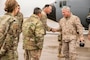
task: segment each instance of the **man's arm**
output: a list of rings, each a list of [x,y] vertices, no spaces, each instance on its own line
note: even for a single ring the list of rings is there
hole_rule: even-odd
[[[76,29],[80,37],[80,40],[83,41],[84,40],[83,33],[83,27],[80,21],[79,17],[76,17],[75,23],[76,27]]]

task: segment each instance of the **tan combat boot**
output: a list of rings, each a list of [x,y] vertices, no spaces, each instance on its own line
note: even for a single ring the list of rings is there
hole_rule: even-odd
[[[64,58],[65,56],[61,54],[58,54],[59,59],[60,58]]]

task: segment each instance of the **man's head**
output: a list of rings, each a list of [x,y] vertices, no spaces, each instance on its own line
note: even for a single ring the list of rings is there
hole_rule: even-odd
[[[50,14],[52,11],[52,6],[48,4],[46,4],[43,9],[46,14]]]
[[[70,17],[71,13],[70,8],[67,6],[63,6],[62,11],[62,15],[66,18]]]
[[[41,17],[41,13],[42,11],[39,7],[35,7],[37,8],[34,8],[34,10],[33,14],[38,15],[40,17]]]

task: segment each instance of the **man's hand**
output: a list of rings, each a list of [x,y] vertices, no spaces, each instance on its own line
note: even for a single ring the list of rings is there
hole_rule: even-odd
[[[80,37],[80,41],[83,42],[84,41],[84,37]]]
[[[52,27],[52,32],[57,32],[57,29],[53,28]]]

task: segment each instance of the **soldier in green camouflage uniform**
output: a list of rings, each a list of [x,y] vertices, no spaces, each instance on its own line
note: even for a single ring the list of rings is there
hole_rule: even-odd
[[[22,31],[23,18],[23,15],[20,11],[20,5],[18,5],[18,12],[16,16],[15,14],[15,18],[18,20],[19,24],[19,31],[17,37],[17,44],[19,42],[20,34]],[[15,46],[18,47],[18,44]]]
[[[5,35],[4,39],[5,37],[4,42],[1,42],[1,40],[0,43],[3,43],[3,45],[1,45],[0,49],[1,47],[0,52],[0,56],[1,54],[0,59],[1,60],[18,60],[17,52],[17,48],[16,45],[18,44],[17,41],[17,37],[19,30],[19,25],[18,20],[14,17],[18,12],[18,2],[17,4],[16,0],[7,0],[5,4],[5,11],[9,14],[7,14],[0,19],[3,20],[3,21],[0,21],[0,23],[1,23],[5,20],[3,19],[7,19],[6,21],[5,27],[9,28],[8,29],[9,30],[6,29],[4,30],[8,30],[5,32],[7,32],[6,37]],[[2,34],[3,37],[4,35],[4,33],[0,32],[0,34]],[[0,31],[5,31],[3,30],[2,30]],[[6,18],[10,18],[8,19]],[[1,37],[2,36],[0,36],[0,37]],[[1,39],[2,40],[1,38],[0,41]]]
[[[23,23],[22,31],[24,39],[23,40],[23,47],[25,51],[25,60],[39,60],[40,56],[41,56],[41,52],[43,47],[44,33],[44,29],[41,21],[40,22],[41,13],[41,9],[37,7],[37,8],[34,9],[34,13]]]
[[[48,5],[45,5],[42,11],[42,15],[41,20],[43,24],[45,32],[46,35],[46,31],[52,31],[52,28],[47,25],[47,21],[48,17],[47,19],[47,14],[50,14],[52,10],[52,6],[47,4]]]
[[[41,20],[43,24],[45,31],[45,35],[46,33],[46,31],[53,31],[54,28],[49,27],[47,24],[47,18],[48,20],[47,15],[48,13],[49,15],[52,11],[52,6],[48,4],[46,4],[43,9],[42,13],[42,17]],[[62,44],[61,39],[61,35],[58,35],[58,40],[60,40],[59,43],[59,50],[58,48],[59,53],[58,56],[61,57],[62,57],[61,52],[61,46]]]
[[[64,57],[62,53],[61,54],[62,50],[62,35],[61,32],[58,36],[59,45],[58,50],[58,57],[63,58]]]
[[[15,15],[15,19],[16,17],[19,23],[19,32],[17,36],[17,44],[19,42],[20,34],[22,31],[23,18],[23,15],[20,11],[20,5],[18,5],[18,12],[16,16]],[[18,47],[18,44],[15,46]],[[17,54],[18,54],[18,53],[17,52]]]
[[[15,16],[19,21],[20,26],[20,30],[19,30],[21,34],[22,30],[22,26],[23,22],[23,15],[20,11],[20,5],[18,5],[18,10],[19,8],[17,15]]]

